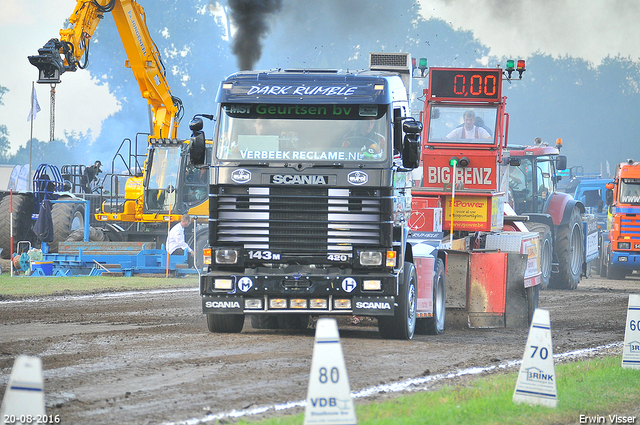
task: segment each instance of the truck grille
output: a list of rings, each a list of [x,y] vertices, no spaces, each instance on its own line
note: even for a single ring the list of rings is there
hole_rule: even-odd
[[[620,235],[624,237],[628,238],[632,240],[640,240],[640,217],[635,214],[627,214],[620,218]]]
[[[387,232],[391,233],[391,211],[393,203],[390,195],[384,196],[381,188],[340,188],[289,186],[279,187],[219,186],[210,203],[212,221],[210,239],[218,244],[231,243],[241,243],[245,249],[269,250],[287,256],[316,256],[331,253],[351,253],[353,245],[380,246],[382,242],[382,229],[388,225]]]

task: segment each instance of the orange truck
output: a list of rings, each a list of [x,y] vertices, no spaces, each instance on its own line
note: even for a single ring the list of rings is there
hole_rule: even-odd
[[[607,191],[606,198],[609,213],[607,225],[609,240],[602,243],[600,256],[603,260],[602,275],[610,279],[622,279],[640,268],[640,163],[630,159],[617,165],[614,181],[606,184]]]

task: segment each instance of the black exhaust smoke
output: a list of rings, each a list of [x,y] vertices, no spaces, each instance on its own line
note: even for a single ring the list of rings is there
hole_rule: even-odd
[[[268,15],[280,11],[281,7],[281,0],[229,0],[228,5],[231,10],[231,18],[238,28],[232,43],[232,51],[237,56],[238,65],[240,70],[252,70],[256,62],[260,59],[262,52],[262,48],[261,39],[265,37],[268,32],[269,28],[267,21]]]

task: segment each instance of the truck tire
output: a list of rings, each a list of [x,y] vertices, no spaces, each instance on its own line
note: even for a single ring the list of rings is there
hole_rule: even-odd
[[[50,244],[49,253],[58,253],[58,244],[65,241],[74,230],[84,229],[84,204],[78,203],[54,203],[51,212],[54,234],[54,240]],[[63,200],[66,198],[60,198]]]
[[[624,280],[626,273],[624,269],[617,267],[611,263],[612,254],[609,247],[607,258],[606,274],[606,278],[610,280]]]
[[[446,288],[444,266],[443,260],[438,258],[435,264],[433,282],[433,317],[418,319],[416,321],[416,334],[427,335],[439,335],[443,333],[445,328],[445,312]]]
[[[550,284],[552,288],[561,289],[576,289],[581,277],[583,258],[583,241],[582,220],[578,209],[574,208],[568,224],[559,226],[557,232],[555,251],[558,261],[558,265],[559,273],[551,275]]]
[[[527,223],[526,226],[530,232],[535,232],[539,233],[540,247],[540,261],[542,277],[540,287],[543,290],[547,288],[549,284],[551,275],[553,252],[553,245],[550,226],[541,223],[531,222],[533,223]]]
[[[278,321],[278,317],[276,315],[260,314],[254,314],[250,315],[251,323],[253,329],[279,329]]]
[[[528,324],[531,325],[533,317],[534,311],[538,308],[539,296],[539,292],[541,288],[541,285],[536,285],[525,289],[527,299],[528,309]]]
[[[4,196],[0,201],[0,248],[2,248],[2,258],[6,259],[10,259],[11,251],[11,234],[13,230],[13,252],[16,252],[17,243],[20,241],[32,241],[32,223],[31,216],[34,206],[34,200],[32,194],[13,194],[13,221],[10,220],[11,210],[11,196]]]
[[[207,314],[207,325],[210,332],[215,333],[241,333],[244,323],[244,314]]]
[[[416,319],[417,297],[416,286],[417,276],[415,266],[411,263],[405,262],[404,266],[403,281],[400,286],[395,313],[394,317],[384,316],[378,318],[379,331],[382,338],[387,339],[394,339],[411,340],[414,336],[416,325]]]

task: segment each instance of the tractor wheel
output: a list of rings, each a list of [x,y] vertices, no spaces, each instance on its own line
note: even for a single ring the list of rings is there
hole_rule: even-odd
[[[433,317],[417,319],[416,326],[416,334],[438,335],[443,334],[445,327],[445,310],[446,290],[444,264],[442,259],[437,259],[435,264],[433,280]]]
[[[107,239],[105,234],[101,228],[89,227],[89,241],[106,241]],[[77,229],[70,233],[65,241],[70,242],[77,242],[84,241],[84,229]]]
[[[18,242],[27,240],[32,241],[31,233],[32,223],[31,217],[34,207],[34,197],[30,194],[13,194],[13,220],[10,219],[11,213],[11,196],[4,196],[0,201],[0,237],[0,248],[2,248],[2,258],[9,259],[11,252],[11,235],[13,232],[13,251],[16,252]]]
[[[531,223],[526,225],[530,232],[539,232],[540,248],[540,263],[542,275],[542,281],[539,289],[545,290],[548,286],[550,281],[553,253],[553,245],[550,227],[542,223]]]
[[[379,331],[383,339],[395,339],[410,340],[413,338],[416,326],[417,293],[416,288],[417,276],[415,266],[411,263],[405,261],[404,268],[403,281],[401,284],[397,301],[398,306],[393,317],[385,316],[378,317]]]
[[[54,231],[54,239],[50,246],[49,252],[54,253],[58,253],[58,244],[65,241],[73,231],[85,228],[84,227],[84,205],[79,203],[54,203],[51,212]]]
[[[207,325],[210,332],[215,333],[241,333],[244,323],[244,314],[207,314]]]
[[[583,257],[583,241],[582,220],[578,209],[573,208],[568,225],[559,226],[557,233],[555,251],[559,264],[558,266],[559,272],[551,276],[550,282],[551,288],[562,289],[576,289],[581,277]]]

